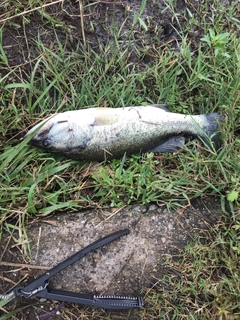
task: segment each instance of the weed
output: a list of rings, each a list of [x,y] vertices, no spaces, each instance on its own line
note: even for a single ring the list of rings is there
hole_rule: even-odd
[[[239,285],[240,276],[238,268],[239,249],[235,247],[238,236],[234,226],[239,226],[239,214],[238,216],[238,222],[234,222],[230,225],[222,225],[211,231],[211,241],[208,234],[206,238],[210,239],[205,243],[198,239],[188,245],[176,263],[170,256],[168,262],[170,266],[170,272],[164,279],[160,280],[161,286],[159,289],[162,295],[158,295],[158,308],[156,305],[154,310],[159,310],[159,315],[166,317],[166,310],[170,310],[170,319],[176,319],[189,318],[189,311],[192,319],[225,319],[227,318],[238,319],[240,314]],[[152,305],[156,300],[156,291],[152,290],[149,303]],[[164,312],[161,312],[161,305],[164,305]],[[191,312],[192,308],[196,310],[196,314]],[[222,230],[219,235],[219,228]],[[236,239],[233,241],[228,241],[231,239]]]

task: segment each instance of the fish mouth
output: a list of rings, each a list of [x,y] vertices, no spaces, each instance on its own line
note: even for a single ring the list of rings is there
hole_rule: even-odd
[[[40,147],[41,146],[41,142],[37,139],[35,138],[31,138],[33,139],[29,140],[28,144],[35,147]]]
[[[46,138],[46,136],[50,131],[52,128],[54,124],[55,123],[50,123],[46,128],[46,123],[43,123],[43,120],[42,122],[38,124],[31,129],[29,131],[25,136],[25,138],[36,130],[35,136],[34,134],[27,144],[35,147],[46,148],[50,146],[51,144],[51,140],[50,138]]]
[[[51,145],[52,142],[50,138],[40,139],[34,138],[34,137],[27,143],[32,146],[39,147],[46,149],[48,149]]]

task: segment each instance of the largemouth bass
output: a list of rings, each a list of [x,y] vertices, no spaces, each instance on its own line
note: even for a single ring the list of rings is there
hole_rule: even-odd
[[[57,114],[44,120],[32,128],[27,134],[27,136],[39,128],[28,144],[51,151],[60,153],[70,158],[82,160],[102,160],[122,157],[124,153],[131,154],[150,151],[157,152],[176,152],[184,143],[184,139],[183,135],[191,135],[199,138],[208,145],[210,149],[217,150],[220,146],[220,141],[218,129],[218,123],[220,118],[217,113],[212,113],[204,115],[187,115],[169,112],[165,105],[151,105],[147,106],[140,106],[120,108],[94,108],[71,111]]]

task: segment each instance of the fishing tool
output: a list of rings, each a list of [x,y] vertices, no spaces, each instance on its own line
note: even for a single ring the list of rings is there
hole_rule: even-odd
[[[129,233],[128,229],[118,231],[96,241],[79,251],[40,276],[28,285],[15,287],[13,291],[5,295],[0,295],[0,299],[8,299],[12,297],[22,297],[28,299],[34,296],[41,298],[60,301],[81,304],[108,309],[126,309],[139,308],[143,306],[143,302],[141,297],[116,296],[112,295],[96,295],[73,292],[49,288],[49,279],[78,260],[82,258],[87,254]]]

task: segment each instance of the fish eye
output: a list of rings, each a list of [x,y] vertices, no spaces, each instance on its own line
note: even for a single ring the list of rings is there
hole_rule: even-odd
[[[51,140],[47,138],[42,141],[42,145],[45,147],[49,146],[51,144]]]

